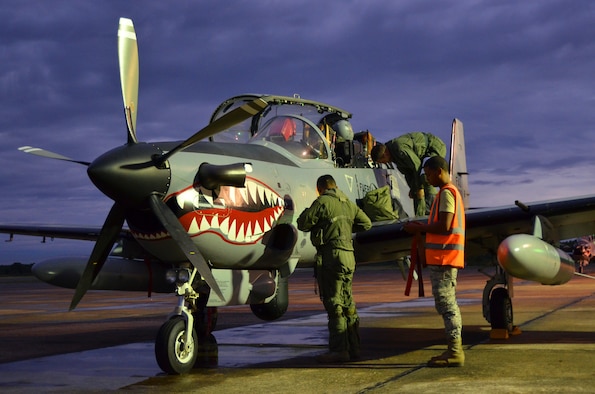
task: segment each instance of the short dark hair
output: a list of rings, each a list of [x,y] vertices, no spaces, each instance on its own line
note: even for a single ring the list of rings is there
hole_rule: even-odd
[[[448,163],[443,157],[439,156],[433,156],[426,160],[423,166],[424,168],[428,168],[434,170],[440,169],[445,170],[448,174],[449,172],[449,167]]]
[[[384,144],[378,143],[377,143],[372,149],[370,153],[371,157],[371,159],[375,162],[377,162],[384,154],[386,150],[386,146]]]
[[[332,176],[327,174],[328,175],[323,175],[318,178],[317,183],[317,188],[319,191],[323,191],[329,189],[333,189],[337,187],[336,182]]]

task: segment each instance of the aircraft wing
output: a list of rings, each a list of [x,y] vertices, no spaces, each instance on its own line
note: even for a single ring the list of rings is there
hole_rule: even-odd
[[[526,206],[522,204],[491,208],[471,209],[466,212],[467,228],[467,254],[469,259],[486,251],[495,253],[498,243],[508,235],[533,232],[534,218],[538,215],[548,219],[556,234],[548,238],[559,240],[568,239],[595,233],[595,194],[576,198],[537,202]],[[403,221],[394,220],[375,223],[369,231],[358,233],[354,236],[357,261],[364,262],[390,261],[410,254],[411,235],[403,230]],[[101,227],[20,224],[0,224],[0,233],[16,234],[78,240],[97,241]],[[119,239],[133,239],[128,229],[122,229]],[[414,220],[427,221],[426,217]]]
[[[38,236],[65,239],[95,241],[98,239],[101,227],[64,226],[58,225],[15,224],[0,224],[0,233],[5,233],[13,235],[16,234],[31,236]],[[123,229],[120,234],[120,238],[133,238],[128,230]]]
[[[534,234],[535,220],[536,216],[542,219],[538,222],[544,227],[544,240],[550,242],[573,238],[595,233],[595,195],[539,202],[526,205],[519,202],[515,205],[492,208],[471,209],[466,212],[466,244],[467,261],[471,262],[473,258],[483,254],[491,253],[495,255],[499,242],[510,235],[523,233]],[[357,261],[362,262],[389,261],[409,254],[411,245],[411,235],[403,231],[403,221],[377,222],[368,232],[357,233],[354,237]],[[427,221],[426,217],[414,220]]]
[[[556,233],[555,240],[564,240],[595,232],[595,195],[539,202],[528,205],[520,203],[516,205],[490,209],[483,209],[473,210],[466,213],[468,234],[470,240],[499,234],[505,236],[518,233],[530,233],[533,228],[533,218],[537,215],[547,218],[553,226]]]

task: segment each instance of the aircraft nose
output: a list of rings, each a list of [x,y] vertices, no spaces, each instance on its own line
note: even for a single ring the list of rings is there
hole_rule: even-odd
[[[171,177],[168,161],[156,167],[152,157],[160,156],[162,152],[152,144],[140,143],[137,144],[128,144],[105,153],[90,164],[87,171],[92,182],[106,195],[115,201],[123,205],[139,207],[147,202],[147,197],[152,193],[166,193]]]

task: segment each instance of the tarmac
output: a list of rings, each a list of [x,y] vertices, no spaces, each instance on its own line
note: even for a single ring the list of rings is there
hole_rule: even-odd
[[[418,297],[418,287],[415,283],[410,296],[404,296],[405,283],[396,267],[380,266],[359,266],[354,282],[354,293],[361,321],[362,357],[356,361],[333,365],[319,365],[314,358],[327,350],[326,314],[316,294],[311,270],[299,270],[289,279],[290,306],[285,316],[276,322],[262,322],[252,315],[248,306],[219,308],[218,329],[213,332],[214,341],[204,348],[195,369],[190,374],[170,376],[161,372],[155,360],[153,342],[156,332],[176,303],[174,295],[132,293],[100,291],[89,292],[75,311],[66,312],[74,290],[54,288],[31,278],[0,278],[0,391],[6,393],[73,392],[161,392],[242,393],[257,392],[280,393],[528,393],[551,392],[566,393],[595,392],[595,281],[578,276],[563,286],[544,286],[525,281],[515,281],[513,304],[515,323],[522,332],[507,339],[490,339],[490,328],[481,313],[481,296],[487,277],[472,266],[460,272],[458,294],[464,325],[463,336],[466,362],[463,368],[428,368],[425,361],[445,350],[443,325],[434,308],[428,280],[424,281],[426,297]]]

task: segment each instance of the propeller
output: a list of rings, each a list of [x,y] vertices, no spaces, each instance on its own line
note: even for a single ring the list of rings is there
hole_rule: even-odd
[[[224,301],[223,295],[206,261],[175,215],[162,199],[167,190],[171,173],[167,161],[171,156],[197,142],[213,135],[257,114],[269,104],[264,98],[258,98],[235,109],[214,121],[169,151],[164,153],[156,145],[138,142],[136,135],[139,66],[136,36],[132,20],[120,17],[118,35],[118,52],[122,94],[127,130],[127,144],[107,152],[96,159],[92,163],[74,160],[65,156],[42,149],[27,146],[19,148],[23,152],[48,158],[62,160],[86,165],[88,174],[93,183],[106,195],[115,201],[107,217],[76,289],[69,310],[74,309],[89,289],[99,273],[120,233],[129,209],[150,209],[181,250],[212,290]]]
[[[157,165],[161,164],[174,154],[199,141],[209,137],[238,123],[246,119],[255,115],[265,108],[269,104],[262,98],[258,98],[235,109],[214,121],[202,129],[156,160]]]
[[[135,32],[132,20],[120,17],[118,33],[118,51],[121,85],[128,134],[127,139],[128,145],[137,144],[136,131],[137,104],[138,98],[138,76],[139,72],[138,51]],[[103,266],[123,226],[125,218],[125,209],[116,202],[112,207],[107,217],[81,277],[77,285],[69,310],[73,310],[89,289]],[[46,157],[68,160],[68,158],[50,152],[42,151]],[[92,163],[89,163],[88,175],[92,174]]]

